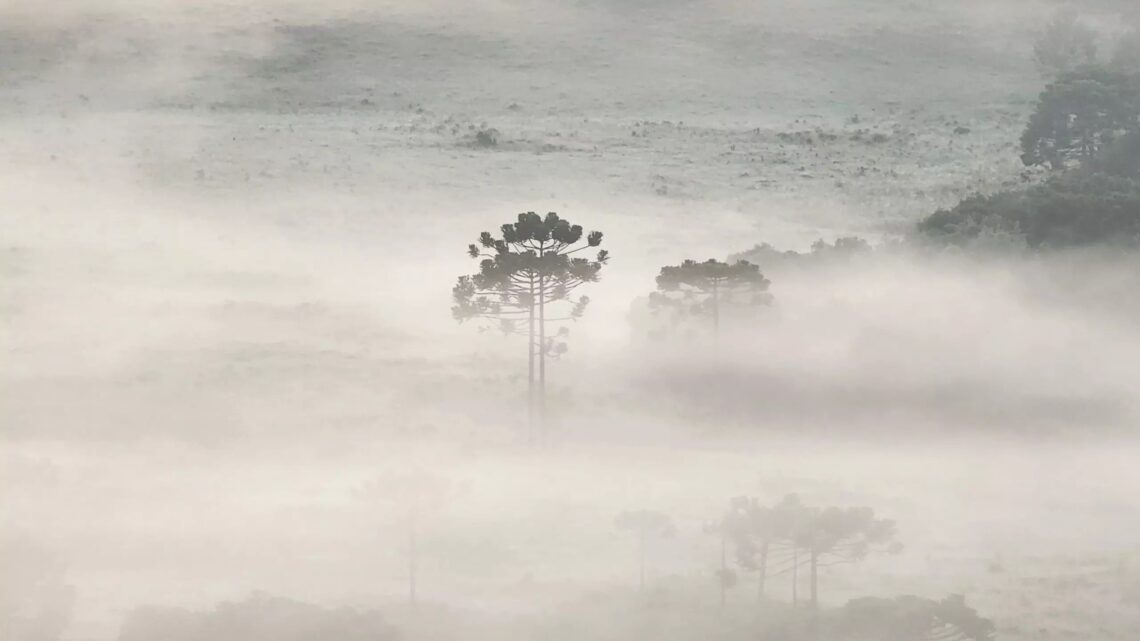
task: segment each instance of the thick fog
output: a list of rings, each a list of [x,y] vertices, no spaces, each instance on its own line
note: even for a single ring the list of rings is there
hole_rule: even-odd
[[[1041,0],[966,2],[731,0],[273,1],[184,3],[173,0],[5,0],[0,12],[0,639],[23,640],[230,641],[433,639],[1121,639],[1140,636],[1140,311],[1138,231],[1120,242],[1028,245],[1018,233],[983,233],[966,247],[924,243],[917,223],[970,197],[1048,184],[1051,169],[1022,162],[1022,132],[1048,82],[1033,44],[1063,4]],[[454,318],[456,277],[480,272],[467,246],[526,212],[552,212],[595,232],[610,255],[594,281],[573,290],[590,298],[580,318],[552,324],[543,406],[535,411],[528,385],[528,336],[501,333],[496,320]],[[761,536],[732,520],[747,512],[738,496],[773,507],[792,494],[810,510],[870,507],[892,533],[815,570],[820,533],[772,534],[783,567],[760,571],[747,556]],[[768,281],[763,304],[726,307],[715,323],[686,303],[672,312],[652,304],[661,268],[687,260],[752,261]],[[1130,0],[1078,5],[1105,59],[1140,21]],[[854,617],[860,604],[906,597],[943,608],[927,629],[911,633],[894,610]],[[993,628],[973,633],[948,614],[957,595]],[[1113,210],[1139,218],[1134,199]]]

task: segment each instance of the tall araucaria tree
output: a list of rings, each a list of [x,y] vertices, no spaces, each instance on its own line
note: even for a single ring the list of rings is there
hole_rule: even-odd
[[[542,425],[546,406],[546,361],[566,352],[566,343],[560,339],[569,333],[564,324],[555,332],[549,331],[552,325],[581,318],[589,301],[586,295],[574,295],[579,286],[598,281],[600,269],[609,259],[607,250],[599,250],[592,259],[573,255],[600,246],[603,235],[600,231],[584,232],[582,226],[572,224],[552,211],[544,217],[532,212],[518,214],[516,222],[501,225],[499,237],[485,231],[480,234],[478,242],[469,246],[468,253],[472,258],[481,259],[478,273],[460,277],[453,290],[453,316],[459,321],[480,320],[493,322],[504,333],[526,334],[528,341],[528,417],[532,432],[536,417]]]
[[[672,310],[680,318],[687,315],[711,318],[714,334],[719,334],[722,308],[731,305],[766,305],[771,303],[772,297],[767,291],[770,281],[763,276],[758,266],[743,260],[730,264],[712,259],[702,262],[687,259],[679,265],[662,267],[656,279],[657,291],[649,295],[650,307],[656,311]]]

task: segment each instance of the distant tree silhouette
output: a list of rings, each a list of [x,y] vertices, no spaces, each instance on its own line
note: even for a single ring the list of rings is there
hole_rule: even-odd
[[[872,508],[816,508],[805,505],[796,494],[789,494],[773,506],[763,506],[755,498],[739,497],[730,502],[730,511],[737,561],[745,569],[757,571],[760,577],[758,595],[763,598],[766,581],[769,576],[790,573],[793,605],[799,602],[800,568],[806,569],[810,584],[810,605],[818,609],[818,573],[820,567],[861,560],[873,551],[898,552],[902,547],[895,542],[894,522],[875,518]]]
[[[396,508],[403,515],[407,541],[408,587],[409,604],[414,607],[417,603],[418,558],[419,550],[418,542],[420,523],[424,514],[440,509],[454,493],[456,489],[448,479],[420,471],[405,473],[390,473],[376,477],[355,490],[355,495],[364,501],[387,503]]]
[[[714,334],[719,334],[722,307],[729,305],[766,305],[771,303],[772,297],[767,291],[770,283],[761,273],[758,266],[743,260],[730,264],[712,259],[702,262],[687,259],[679,265],[662,267],[656,279],[657,291],[650,295],[649,302],[650,308],[660,312],[671,311],[679,319],[685,316],[708,317],[711,321]]]
[[[758,572],[757,597],[762,600],[765,596],[766,583],[773,567],[777,568],[776,574],[795,570],[793,562],[793,527],[796,520],[795,513],[804,508],[795,495],[790,495],[774,506],[762,506],[757,499],[752,497],[736,497],[730,503],[729,514],[733,515],[729,520],[738,564],[745,570]]]
[[[615,526],[619,529],[633,533],[637,537],[639,561],[639,589],[644,590],[645,585],[646,549],[647,543],[650,538],[670,538],[676,533],[676,529],[671,519],[668,515],[658,512],[646,510],[621,512],[615,519]]]
[[[829,507],[824,509],[806,508],[800,513],[795,524],[795,545],[804,550],[809,573],[810,587],[810,603],[813,609],[818,609],[818,571],[822,566],[859,561],[867,557],[870,552],[878,550],[893,553],[901,552],[901,545],[895,541],[895,525],[893,521],[875,518],[874,511],[868,507],[839,508]]]
[[[1097,59],[1097,33],[1081,21],[1078,13],[1071,9],[1062,9],[1055,14],[1042,32],[1038,34],[1034,46],[1034,60],[1043,73],[1050,75],[1056,75],[1072,71],[1082,66],[1095,63]]]
[[[587,296],[572,296],[581,285],[597,281],[602,267],[609,259],[607,250],[599,250],[593,258],[573,256],[579,252],[598,247],[604,235],[597,231],[585,233],[580,225],[575,225],[551,211],[544,217],[532,212],[518,214],[516,222],[502,225],[498,237],[487,231],[480,233],[478,243],[469,245],[468,252],[472,258],[481,259],[479,272],[469,276],[460,276],[453,290],[453,316],[459,321],[482,320],[494,322],[504,333],[524,333],[528,339],[528,416],[532,437],[536,414],[541,424],[545,416],[546,400],[546,360],[566,352],[566,343],[560,339],[568,333],[564,325],[556,336],[547,332],[550,324],[576,320],[581,317],[589,301]],[[563,306],[561,316],[549,316],[550,307]]]

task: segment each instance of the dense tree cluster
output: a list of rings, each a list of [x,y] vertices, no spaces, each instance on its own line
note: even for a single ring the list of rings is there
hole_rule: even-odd
[[[1111,244],[1132,247],[1140,246],[1140,180],[1101,172],[1075,171],[1053,177],[1043,184],[1024,190],[968,198],[952,209],[939,211],[919,223],[918,230],[925,238],[942,244],[967,246],[996,235],[1020,238],[1029,248],[1061,248],[1097,244]]]

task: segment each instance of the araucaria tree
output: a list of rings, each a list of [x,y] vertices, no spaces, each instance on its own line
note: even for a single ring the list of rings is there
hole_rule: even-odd
[[[667,514],[646,510],[624,512],[618,515],[615,520],[615,526],[619,529],[634,533],[638,542],[639,568],[639,589],[644,590],[645,584],[645,563],[647,542],[652,538],[670,538],[677,532],[671,518]]]
[[[607,250],[600,250],[592,257],[574,256],[580,252],[600,247],[603,235],[598,231],[585,233],[580,225],[575,225],[551,211],[544,217],[532,212],[518,214],[516,222],[502,225],[498,236],[485,231],[480,234],[478,242],[469,246],[468,253],[472,258],[481,259],[478,273],[460,277],[453,290],[453,316],[459,321],[480,320],[492,322],[503,332],[525,334],[528,339],[528,418],[533,432],[536,415],[540,424],[546,413],[546,361],[567,351],[563,339],[569,331],[563,324],[557,332],[550,331],[551,325],[575,320],[581,317],[589,301],[585,295],[574,296],[581,285],[599,280],[599,271],[609,258]]]
[[[767,291],[770,283],[760,271],[758,266],[743,260],[730,264],[712,259],[702,262],[687,259],[679,265],[662,267],[656,279],[657,290],[649,296],[650,307],[659,313],[668,310],[675,314],[674,320],[678,322],[686,315],[711,319],[714,334],[719,334],[722,311],[726,306],[751,305],[766,305],[771,303],[772,297]]]
[[[735,548],[737,562],[743,569],[756,572],[758,576],[757,597],[764,599],[767,580],[770,575],[786,572],[795,572],[798,565],[795,561],[793,529],[797,521],[797,516],[805,509],[796,495],[790,495],[772,507],[762,505],[754,497],[737,497],[730,502],[728,515],[726,519]]]

